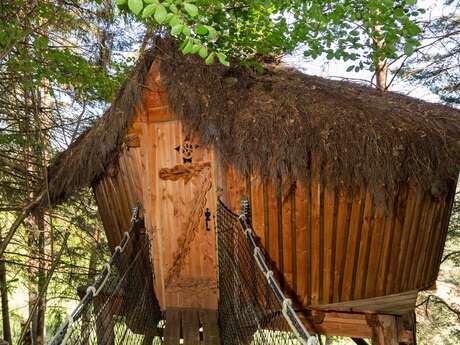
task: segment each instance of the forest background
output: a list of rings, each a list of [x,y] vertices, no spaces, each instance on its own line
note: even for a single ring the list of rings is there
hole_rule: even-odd
[[[0,0],[0,240],[0,284],[2,324],[0,336],[11,344],[43,344],[53,335],[68,313],[78,302],[77,288],[91,283],[110,254],[90,189],[58,207],[36,210],[17,223],[25,207],[36,198],[38,188],[46,184],[48,163],[101,115],[128,74],[140,53],[149,47],[155,35],[169,35],[180,41],[183,54],[198,54],[208,63],[229,64],[235,57],[243,64],[259,73],[263,72],[262,61],[283,61],[309,73],[339,79],[346,79],[458,107],[460,103],[460,1],[370,0],[268,1],[158,0]],[[417,335],[419,344],[458,344],[460,340],[460,194],[457,195],[436,290],[421,293],[417,305]],[[353,344],[349,338],[322,338],[328,344]]]

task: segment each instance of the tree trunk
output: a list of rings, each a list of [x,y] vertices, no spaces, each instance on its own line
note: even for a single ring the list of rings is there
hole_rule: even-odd
[[[386,59],[380,55],[384,47],[384,41],[380,39],[374,37],[372,38],[376,55],[374,63],[375,70],[376,84],[377,88],[383,91],[387,89],[388,64]],[[382,30],[380,26],[375,26],[373,29],[374,33],[378,33]]]
[[[91,252],[89,261],[87,281],[87,287],[93,284],[96,277],[95,273],[97,260],[97,253],[99,246],[100,234],[100,230],[98,226],[95,229],[94,237],[96,241],[96,249]],[[89,339],[90,333],[89,335],[88,329],[90,328],[89,324],[91,320],[91,315],[85,312],[82,316],[82,325],[81,338],[83,339],[82,344],[85,345],[89,344]]]
[[[46,287],[45,285],[46,275],[46,235],[48,232],[45,210],[39,207],[32,210],[32,212],[26,219],[24,223],[28,234],[29,262],[30,267],[29,272],[29,313],[31,321],[30,325],[32,345],[43,345],[45,338]],[[48,140],[42,134],[43,124],[48,124],[47,114],[42,112],[42,106],[45,102],[44,97],[47,91],[39,89],[33,89],[24,93],[24,104],[25,108],[24,125],[28,130],[24,148],[26,179],[26,189],[29,200],[34,200],[36,197],[36,181],[34,184],[34,178],[40,181],[46,181],[46,166],[48,158]]]
[[[113,45],[114,35],[110,27],[112,26],[113,22],[113,11],[112,4],[111,0],[103,0],[103,7],[101,12],[100,17],[104,21],[104,25],[103,29],[99,31],[99,59],[98,64],[106,71],[110,63],[112,52]]]
[[[386,61],[387,60],[381,60],[377,63],[376,74],[376,84],[377,88],[383,91],[385,91],[387,88],[388,65]]]
[[[38,269],[36,283],[37,281],[37,289],[38,293],[36,302],[37,306],[35,310],[36,316],[36,332],[34,345],[43,345],[45,340],[45,323],[46,301],[46,285],[45,287],[46,273],[45,248],[46,244],[45,235],[47,232],[47,225],[45,219],[46,218],[45,213],[41,210],[37,210],[34,215],[38,230],[37,246],[38,254]]]
[[[10,324],[9,313],[9,305],[7,284],[6,273],[6,269],[5,264],[3,260],[3,254],[0,257],[0,286],[1,292],[2,314],[3,338],[5,340],[11,345],[12,345],[12,341]],[[0,233],[0,241],[2,237]]]

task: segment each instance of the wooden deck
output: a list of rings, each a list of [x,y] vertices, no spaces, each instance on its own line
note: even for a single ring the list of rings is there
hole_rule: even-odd
[[[176,345],[180,344],[187,345],[220,345],[219,331],[217,319],[217,311],[213,310],[199,309],[174,309],[170,308],[165,313],[165,327],[163,331],[163,345]]]

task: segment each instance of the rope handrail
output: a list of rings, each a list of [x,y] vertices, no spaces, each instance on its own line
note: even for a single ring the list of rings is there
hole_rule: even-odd
[[[249,214],[244,210],[249,210],[248,200],[242,199],[241,204],[242,213],[239,216],[239,221],[240,227],[246,237],[250,247],[253,252],[254,259],[261,272],[266,278],[278,301],[281,305],[282,313],[292,330],[304,345],[316,345],[316,338],[314,335],[310,335],[293,308],[291,300],[285,297],[285,296],[274,276],[273,271],[269,269],[269,267],[262,253],[261,248],[257,245],[251,223],[248,218]]]
[[[235,213],[224,204],[219,197],[217,208],[218,273],[219,285],[219,317],[221,341],[223,345],[265,345],[269,344],[286,345],[315,345],[317,340],[315,335],[309,333],[293,308],[290,301],[283,292],[270,266],[266,260],[263,248],[258,246],[255,233],[252,227],[249,199],[244,198],[241,202],[241,210],[239,215]]]
[[[135,206],[132,210],[132,214],[128,230],[124,232],[123,237],[119,244],[115,248],[113,253],[101,272],[92,285],[88,286],[86,293],[58,330],[48,345],[65,345],[71,333],[72,326],[81,316],[85,307],[99,294],[106,284],[114,263],[115,261],[125,250],[133,231],[135,230],[138,223],[141,206],[140,202],[137,202]]]

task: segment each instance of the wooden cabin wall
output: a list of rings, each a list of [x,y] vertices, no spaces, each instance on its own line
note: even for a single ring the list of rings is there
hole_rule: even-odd
[[[152,256],[155,279],[155,292],[163,310],[170,308],[190,308],[217,309],[217,294],[215,242],[215,210],[216,204],[212,152],[200,146],[195,138],[185,135],[180,122],[176,120],[169,110],[166,93],[160,83],[158,66],[154,64],[151,69],[146,84],[142,111],[137,116],[128,134],[132,142],[138,144],[142,161],[142,172],[140,178],[143,188],[143,203],[145,211],[145,223],[152,240]],[[206,222],[206,210],[210,213],[210,219]]]
[[[109,246],[112,251],[118,245],[124,234],[129,228],[133,208],[137,202],[143,200],[143,189],[141,184],[142,160],[139,148],[125,146],[120,154],[118,163],[109,170],[107,174],[100,180],[94,188],[95,195],[99,211],[106,233]]]
[[[212,152],[201,146],[195,138],[185,135],[180,124],[169,111],[166,94],[160,84],[158,66],[154,64],[146,81],[143,104],[139,109],[127,133],[123,149],[113,167],[100,181],[95,188],[96,197],[111,248],[116,246],[129,225],[131,210],[137,200],[141,201],[145,227],[152,243],[151,252],[155,290],[155,294],[163,310],[171,308],[184,308],[217,309],[217,287],[215,229],[216,196],[214,178]],[[205,221],[207,212],[209,220]]]
[[[221,166],[218,177],[220,194],[224,201],[233,211],[238,212],[240,198],[244,195],[249,196],[251,201],[253,226],[267,257],[275,268],[286,291],[292,296],[299,307],[314,307],[335,310],[382,312],[400,314],[414,309],[417,290],[431,288],[435,283],[441,259],[455,188],[446,198],[437,200],[413,186],[403,188],[394,201],[392,209],[386,211],[375,203],[372,194],[364,187],[357,187],[351,192],[344,190],[337,192],[321,179],[320,171],[314,169],[308,179],[311,183],[301,183],[284,179],[277,181],[262,181],[259,176],[243,176],[232,166]],[[361,306],[350,301],[367,299],[373,303],[364,301]],[[374,298],[391,294],[390,298]]]

